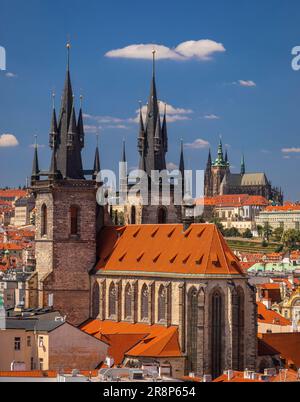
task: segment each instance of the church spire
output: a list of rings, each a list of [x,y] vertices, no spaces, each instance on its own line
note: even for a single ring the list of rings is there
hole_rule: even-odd
[[[81,94],[80,99],[80,107],[78,119],[78,124],[77,124],[79,140],[81,148],[84,148],[85,142],[85,136],[84,129],[83,118],[82,105],[83,97]]]
[[[32,169],[32,173],[31,180],[32,182],[40,180],[40,173],[38,155],[38,151],[37,136],[35,135],[34,153],[33,164]]]
[[[147,113],[145,125],[140,115],[140,131],[138,141],[138,146],[141,157],[140,160],[140,168],[145,165],[145,170],[150,178],[152,171],[161,171],[166,169],[165,153],[167,148],[166,125],[164,127],[164,133],[163,133],[160,120],[159,105],[156,88],[155,54],[157,53],[153,49],[153,60],[152,75],[150,93],[147,109]]]
[[[179,170],[182,176],[182,179],[184,179],[185,164],[184,161],[184,150],[183,139],[181,139],[181,146],[180,157]]]
[[[49,144],[51,149],[53,149],[54,144],[56,145],[58,137],[58,129],[56,113],[55,106],[55,94],[53,91],[52,96],[52,115],[50,132],[49,137]]]
[[[241,175],[244,175],[246,172],[245,158],[243,154],[241,160]]]
[[[182,185],[182,195],[184,195],[185,183],[185,169],[184,156],[184,152],[183,139],[181,139],[180,159],[179,166],[179,171],[181,175]]]
[[[207,168],[211,169],[212,163],[211,149],[209,149],[208,159],[207,164]]]
[[[100,167],[100,163],[99,146],[99,137],[98,133],[96,137],[97,139],[97,143],[96,147],[94,161],[93,172],[93,180],[95,180],[101,169]]]
[[[164,115],[163,119],[162,130],[162,143],[164,152],[167,153],[168,151],[168,140],[167,123],[167,104],[165,103]]]
[[[82,167],[81,150],[83,146],[82,139],[83,122],[79,121],[80,124],[78,128],[76,118],[73,92],[71,83],[70,72],[70,42],[67,45],[67,68],[65,81],[61,104],[60,114],[58,127],[57,146],[56,153],[57,169],[61,174],[62,178],[67,179],[84,179],[84,175]],[[79,127],[81,131],[77,131]],[[83,118],[81,114],[80,119]]]

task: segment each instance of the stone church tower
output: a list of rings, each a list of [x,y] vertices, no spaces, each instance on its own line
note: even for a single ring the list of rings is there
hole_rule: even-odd
[[[50,140],[52,154],[50,170],[46,172],[40,171],[38,161],[37,146],[35,150],[32,177],[32,191],[36,199],[36,271],[29,279],[27,288],[26,301],[27,307],[38,308],[52,307],[67,316],[67,320],[76,325],[81,323],[90,317],[90,278],[89,271],[93,268],[96,261],[96,233],[102,224],[103,218],[101,209],[96,205],[96,197],[97,185],[95,178],[100,168],[99,161],[98,146],[96,150],[94,170],[83,171],[81,153],[84,146],[84,136],[82,108],[80,108],[78,120],[76,117],[69,65],[69,44],[68,47],[68,63],[59,119],[57,121],[55,107],[53,106]],[[86,180],[85,175],[92,176],[90,180]]]
[[[139,169],[147,174],[149,186],[147,205],[141,201],[141,197],[139,200],[128,200],[128,204],[115,209],[120,211],[124,207],[125,224],[182,223],[182,206],[175,203],[175,194],[176,188],[173,182],[170,187],[170,200],[165,200],[163,196],[163,181],[159,183],[159,189],[153,192],[154,183],[151,177],[152,172],[157,172],[161,174],[167,171],[166,156],[168,148],[167,110],[165,109],[163,118],[161,119],[159,103],[157,92],[155,72],[155,51],[153,51],[153,68],[150,92],[147,108],[147,112],[145,122],[141,109],[140,112],[138,141],[139,163]],[[182,182],[184,183],[184,170],[183,149],[181,149],[180,164],[179,170],[182,174]],[[123,150],[122,163],[126,162]],[[150,202],[156,200],[155,204]],[[184,192],[184,184],[182,192]]]
[[[230,165],[228,161],[228,156],[227,151],[224,158],[224,155],[222,142],[221,139],[218,148],[218,153],[217,158],[213,164],[210,150],[209,153],[208,160],[205,173],[205,196],[210,197],[220,195],[221,187],[224,178],[229,171],[230,173]]]

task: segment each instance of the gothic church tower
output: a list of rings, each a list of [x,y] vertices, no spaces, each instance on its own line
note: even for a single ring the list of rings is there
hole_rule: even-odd
[[[90,317],[90,280],[89,271],[94,267],[96,260],[96,235],[103,222],[103,211],[96,204],[96,196],[97,186],[95,169],[101,169],[97,147],[94,168],[89,171],[83,171],[81,153],[84,146],[84,135],[82,107],[80,107],[78,119],[76,117],[73,92],[71,82],[69,63],[70,46],[68,45],[68,60],[66,76],[59,117],[57,121],[56,110],[53,104],[52,120],[50,134],[50,146],[52,150],[51,165],[49,171],[45,172],[40,171],[36,146],[34,158],[31,187],[36,200],[36,271],[29,279],[27,288],[26,301],[27,307],[38,308],[52,307],[66,316],[68,321],[76,325],[81,323]],[[86,175],[91,177],[88,181]]]

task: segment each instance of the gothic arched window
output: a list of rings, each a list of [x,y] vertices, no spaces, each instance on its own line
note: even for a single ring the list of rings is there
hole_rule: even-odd
[[[197,289],[193,287],[189,292],[188,295],[188,346],[187,350],[188,354],[188,359],[189,371],[196,373],[197,371],[197,365],[198,343],[198,335],[197,331],[198,325],[198,294]]]
[[[43,203],[41,210],[41,235],[42,237],[47,235],[48,229],[48,216],[47,206],[44,204]]]
[[[143,287],[142,286],[141,299],[141,317],[142,321],[148,320],[149,318],[149,290],[147,285],[145,283]]]
[[[134,206],[132,206],[131,211],[131,224],[135,225],[136,223],[136,207]]]
[[[117,294],[117,290],[115,284],[112,282],[109,288],[109,317],[114,318],[115,318],[116,314],[116,310]]]
[[[71,206],[70,209],[70,229],[71,235],[75,235],[74,236],[79,234],[79,208],[76,206]]]
[[[132,317],[132,288],[130,284],[128,283],[125,288],[125,304],[124,309],[125,315],[125,319],[131,319]]]
[[[92,296],[92,316],[93,318],[97,318],[99,314],[100,309],[99,308],[100,298],[100,294],[98,282],[96,282],[93,287]]]
[[[224,336],[223,331],[224,304],[222,295],[220,291],[217,290],[213,292],[211,302],[211,358],[212,374],[213,378],[216,378],[222,374],[223,341]]]
[[[233,370],[244,371],[244,293],[243,289],[239,287],[238,289],[233,291],[232,298],[232,308],[233,344]]]
[[[158,321],[164,321],[168,318],[166,316],[167,298],[167,289],[164,287],[166,286],[161,285],[161,286],[158,293]]]
[[[158,210],[157,216],[157,220],[158,224],[166,224],[167,222],[167,209],[164,207],[160,207]]]

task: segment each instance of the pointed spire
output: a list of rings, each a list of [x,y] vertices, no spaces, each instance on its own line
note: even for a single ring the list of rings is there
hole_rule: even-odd
[[[241,175],[244,175],[246,173],[246,169],[245,160],[244,154],[243,153],[241,160]]]
[[[80,109],[78,118],[78,122],[77,126],[78,130],[79,140],[81,148],[84,148],[85,140],[84,125],[83,121],[83,117],[82,106],[83,97],[81,94],[80,99]]]
[[[55,94],[53,91],[52,96],[52,115],[50,132],[49,139],[49,144],[51,149],[53,149],[53,146],[56,145],[58,134],[58,129],[56,113],[55,106]]]
[[[223,160],[224,160],[223,149],[222,139],[220,136],[220,140],[218,148],[218,156]]]
[[[70,43],[68,42],[66,47],[67,49],[67,61],[66,74],[63,92],[61,99],[61,103],[59,120],[57,121],[55,108],[53,106],[50,140],[50,147],[55,150],[54,155],[52,155],[51,172],[56,169],[63,179],[76,179],[80,180],[84,179],[84,173],[82,165],[81,151],[84,145],[84,134],[83,129],[82,110],[77,123],[76,117],[73,92],[71,83],[70,72]]]
[[[164,151],[166,154],[168,151],[168,140],[167,123],[167,104],[165,103],[164,115],[163,119],[162,130],[162,139]]]
[[[138,150],[141,156],[143,152],[145,145],[145,133],[143,117],[142,112],[142,103],[140,100],[139,105],[140,112],[139,127],[138,146]]]
[[[56,149],[55,145],[53,145],[52,151],[51,162],[49,176],[50,179],[54,180],[58,178],[59,177],[59,173],[57,167]]]
[[[77,128],[76,116],[74,104],[74,95],[73,98],[73,102],[69,125],[68,134],[67,146],[70,148],[73,148],[75,144],[75,137],[77,134],[78,133]]]
[[[212,165],[212,162],[211,149],[209,149],[208,159],[207,164],[207,168],[208,168],[210,169]]]
[[[183,139],[181,139],[181,149],[180,156],[179,171],[181,172],[182,176],[183,179],[184,177],[185,166],[184,159],[184,150]]]
[[[93,180],[95,180],[101,169],[100,168],[100,163],[99,146],[99,136],[97,133],[96,138],[97,143],[96,147],[94,160],[93,175]]]
[[[156,125],[154,141],[154,151],[157,153],[159,153],[161,149],[161,127],[160,116],[158,112],[157,116]]]
[[[40,178],[40,173],[38,155],[38,151],[37,136],[35,135],[34,153],[33,163],[32,170],[31,182],[38,181]]]

